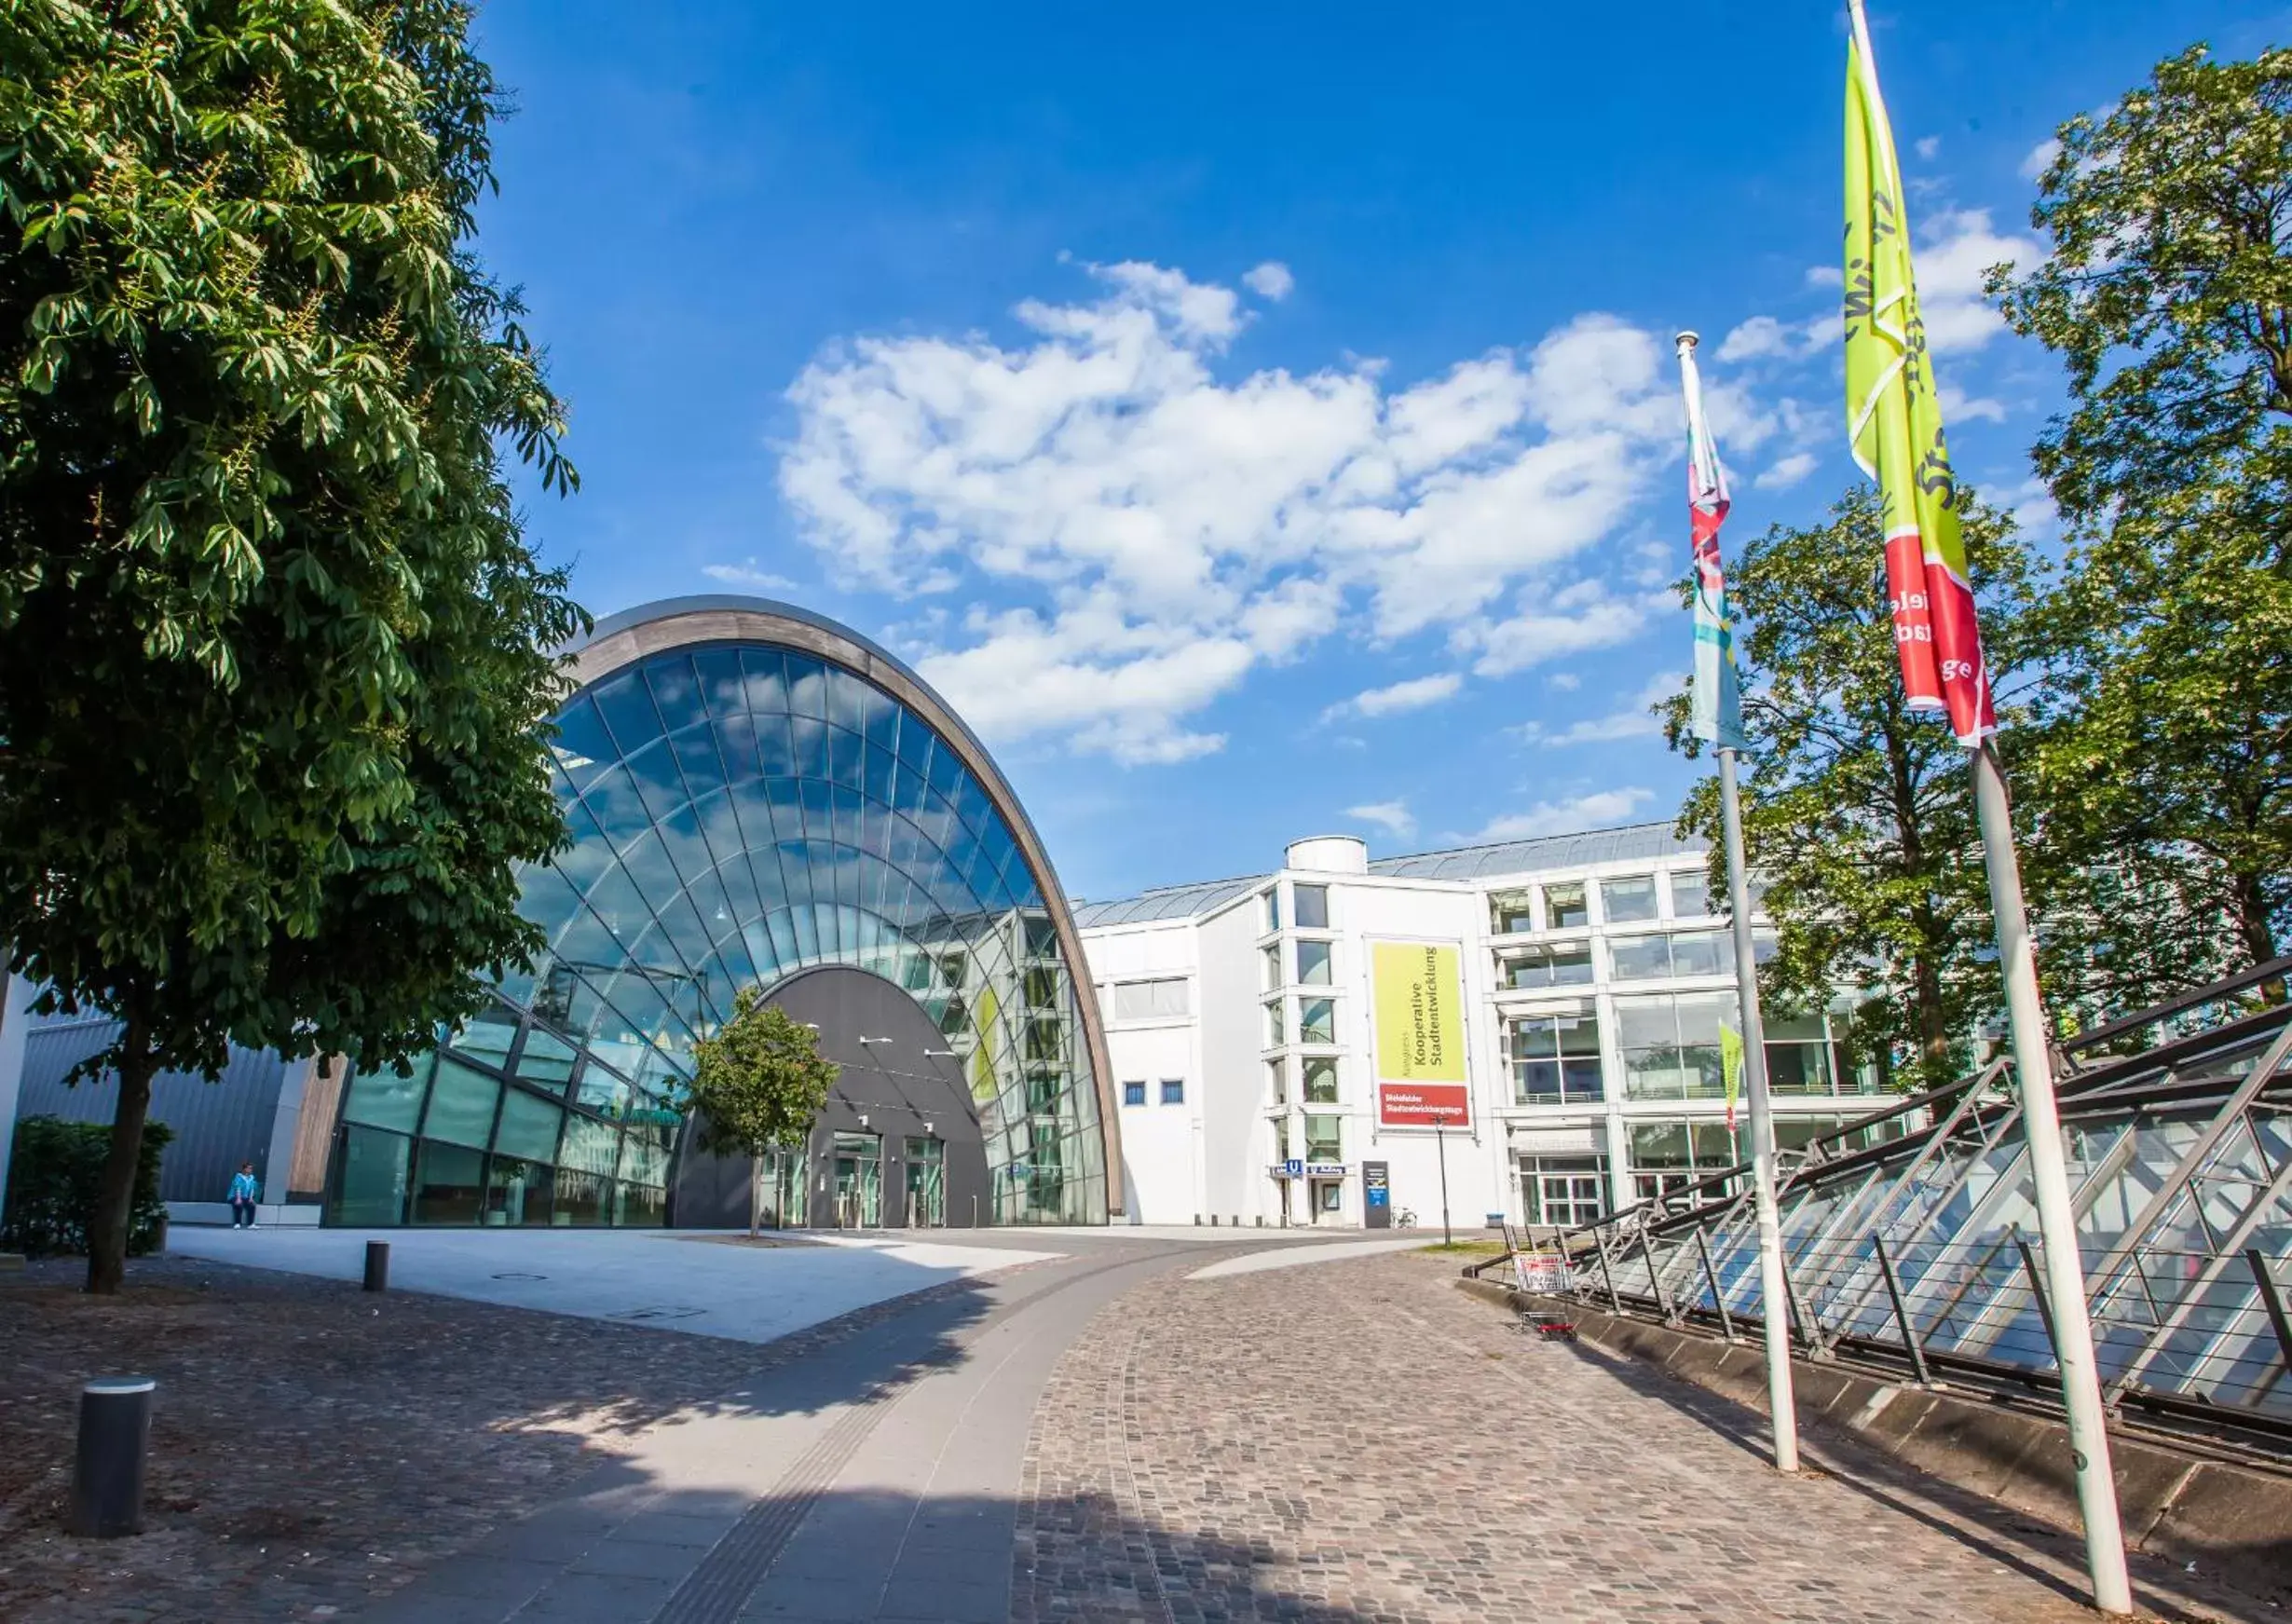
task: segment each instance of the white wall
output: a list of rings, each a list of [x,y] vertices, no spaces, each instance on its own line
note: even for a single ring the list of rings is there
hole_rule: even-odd
[[[1274,1184],[1266,1170],[1271,1158],[1271,1140],[1264,1111],[1265,1091],[1258,949],[1262,905],[1254,894],[1199,923],[1203,997],[1200,1027],[1204,1061],[1203,1119],[1204,1218],[1215,1215],[1221,1221],[1279,1221]]]
[[[1111,1089],[1117,1109],[1125,1216],[1132,1223],[1188,1223],[1202,1208],[1201,1152],[1204,1085],[1198,1016],[1201,994],[1193,921],[1178,921],[1128,927],[1085,936],[1085,947],[1106,1029],[1113,1073]],[[1162,1020],[1119,1020],[1111,989],[1118,982],[1177,976],[1188,980],[1188,1016]],[[1168,1079],[1183,1083],[1185,1099],[1179,1106],[1162,1103],[1162,1084]],[[1125,1105],[1125,1083],[1143,1082],[1146,1102],[1138,1106]]]
[[[4,1203],[20,1097],[27,1031],[30,1024],[30,1003],[37,989],[34,982],[0,974],[0,1203]]]

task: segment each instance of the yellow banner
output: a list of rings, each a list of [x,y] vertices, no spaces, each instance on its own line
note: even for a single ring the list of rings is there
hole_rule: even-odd
[[[1459,949],[1453,946],[1381,942],[1372,944],[1372,974],[1379,1080],[1398,1082],[1418,1081],[1463,1082],[1465,1078],[1463,997]]]

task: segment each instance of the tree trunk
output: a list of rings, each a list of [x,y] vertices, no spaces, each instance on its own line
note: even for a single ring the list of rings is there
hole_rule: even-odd
[[[2266,902],[2258,875],[2241,872],[2233,878],[2233,894],[2240,941],[2254,966],[2267,962],[2277,956],[2277,948]]]
[[[1944,1074],[1951,1044],[1938,972],[1930,957],[1921,952],[1913,959],[1913,976],[1921,1056],[1926,1071],[1919,1086],[1930,1088],[1949,1080]],[[1930,926],[1926,933],[1930,940]]]
[[[116,1103],[101,1189],[89,1222],[89,1267],[86,1290],[97,1294],[116,1294],[122,1287],[143,1139],[157,1061],[148,1049],[142,1027],[131,1019],[123,1036]]]
[[[758,1238],[760,1230],[760,1218],[763,1194],[763,1159],[760,1155],[751,1154],[751,1192],[749,1238],[753,1240]]]

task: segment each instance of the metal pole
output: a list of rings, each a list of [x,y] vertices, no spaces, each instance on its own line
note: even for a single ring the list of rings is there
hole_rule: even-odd
[[[390,1247],[389,1242],[371,1240],[365,1244],[364,1259],[363,1290],[370,1292],[379,1292],[387,1290],[388,1285]]]
[[[1762,1302],[1763,1336],[1776,1467],[1793,1473],[1798,1467],[1797,1431],[1789,1341],[1789,1315],[1776,1310],[1788,1300],[1776,1191],[1776,1155],[1757,985],[1757,972],[1734,748],[1721,748],[1718,755],[1729,901],[1734,940],[1749,1120]],[[1683,353],[1693,347],[1683,335]]]
[[[1730,1316],[1713,1266],[1704,1230],[1699,1227],[1696,1231],[1696,1239],[1705,1277],[1712,1292],[1725,1340],[1731,1344],[1735,1341],[1735,1333]]]
[[[2244,1253],[2255,1277],[2257,1290],[2273,1330],[2287,1373],[2292,1373],[2292,1316],[2288,1316],[2286,1306],[2271,1272],[2266,1255],[2258,1248],[2250,1248]]]
[[[2104,1613],[2130,1614],[2133,1604],[2074,1213],[2027,921],[2013,843],[2006,785],[1994,752],[1985,741],[1973,753],[1972,771],[2027,1141],[2059,1367],[2095,1606]],[[1865,54],[1868,39],[1857,0],[1854,13]]]
[[[1922,1385],[1930,1385],[1930,1376],[1921,1341],[1905,1303],[1897,1274],[1881,1235],[1874,1234],[1872,1237],[1874,1249],[1903,1341],[1911,1360],[1917,1381]]]
[[[1436,1120],[1436,1131],[1439,1153],[1441,1196],[1442,1196],[1444,1249],[1453,1246],[1449,1209],[1449,1200],[1445,1161],[1445,1116]]]
[[[1611,1312],[1621,1315],[1620,1299],[1614,1281],[1603,1228],[1594,1228],[1594,1235],[1604,1287],[1611,1304]]]

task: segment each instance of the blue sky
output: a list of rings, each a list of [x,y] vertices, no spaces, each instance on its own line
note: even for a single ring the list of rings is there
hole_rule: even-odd
[[[1299,835],[1356,831],[1379,853],[1672,814],[1691,776],[1645,722],[1649,691],[1685,668],[1688,629],[1663,587],[1685,562],[1673,331],[1693,326],[1737,501],[1726,541],[1816,515],[1847,480],[1835,338],[1844,21],[1833,6],[759,6],[749,0],[491,0],[479,36],[519,111],[501,130],[482,251],[525,294],[572,416],[578,498],[527,497],[532,531],[593,613],[689,592],[753,591],[806,603],[871,634],[918,664],[985,733],[1079,896],[1263,869]],[[2060,394],[2057,369],[1980,307],[1980,267],[2028,251],[2031,155],[2063,116],[2106,103],[2194,39],[2240,56],[2287,34],[2282,7],[2139,0],[1904,7],[1875,0],[1876,49],[1909,180],[1923,293],[1961,473],[2044,526],[2025,450]]]

